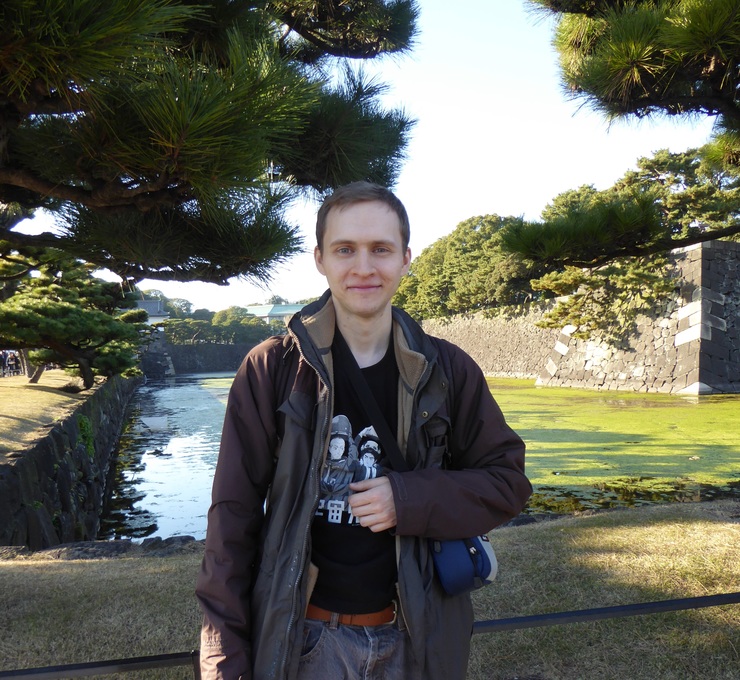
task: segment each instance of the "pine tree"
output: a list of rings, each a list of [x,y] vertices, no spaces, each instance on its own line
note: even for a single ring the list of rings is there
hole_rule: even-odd
[[[53,247],[129,279],[198,280],[223,284],[234,276],[268,279],[272,267],[301,249],[296,227],[287,222],[283,211],[297,192],[323,192],[346,181],[365,179],[391,185],[398,173],[411,123],[401,111],[384,111],[378,101],[384,85],[369,80],[347,61],[405,52],[412,45],[417,11],[414,0],[310,1],[180,0],[2,0],[0,16],[0,235],[15,246]],[[28,236],[12,228],[39,207],[53,211],[60,221],[60,233]]]
[[[147,315],[144,310],[130,309],[135,305],[132,294],[123,294],[120,285],[94,277],[90,266],[54,249],[28,249],[22,253],[14,252],[11,257],[3,256],[9,248],[8,242],[0,242],[0,273],[9,277],[15,274],[14,292],[0,306],[0,346],[28,350],[30,362],[41,367],[50,363],[67,368],[80,376],[86,389],[92,387],[96,375],[108,377],[134,371]]]
[[[691,116],[704,115],[717,117],[712,142],[701,150],[704,170],[738,179],[740,175],[740,3],[735,0],[531,0],[531,4],[554,14],[557,19],[554,44],[559,54],[562,79],[566,92],[600,112],[608,119],[654,116]],[[611,225],[617,230],[606,234],[614,241],[615,248],[604,247],[603,256],[640,256],[740,233],[740,212],[736,208],[731,219],[721,226],[705,221],[700,227],[679,232],[662,230],[656,222],[660,213],[645,200],[628,213],[625,207],[621,218],[613,212]],[[579,234],[561,235],[564,242],[573,237],[573,249],[589,241],[586,231]]]

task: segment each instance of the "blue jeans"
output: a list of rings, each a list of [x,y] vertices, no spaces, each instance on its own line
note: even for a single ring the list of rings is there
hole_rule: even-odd
[[[410,642],[407,632],[400,629],[396,622],[377,626],[352,626],[306,619],[304,626],[303,647],[298,670],[298,680],[410,680],[421,677],[412,657]]]

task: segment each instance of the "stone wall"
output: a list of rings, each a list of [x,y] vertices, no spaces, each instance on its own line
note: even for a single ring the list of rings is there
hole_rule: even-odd
[[[177,374],[208,372],[236,372],[247,353],[255,345],[251,344],[203,344],[201,345],[170,345],[168,350],[172,359],[173,366]]]
[[[222,372],[236,372],[242,361],[253,345],[249,344],[217,344],[173,345],[166,343],[162,337],[149,347],[148,351],[141,357],[141,368],[147,377],[157,379],[178,374]]]
[[[740,392],[740,244],[732,242],[708,242],[675,251],[671,254],[676,266],[677,288],[673,298],[656,306],[651,314],[638,317],[635,332],[626,333],[618,345],[592,340],[584,341],[572,337],[574,327],[566,327],[559,332],[537,328],[535,324],[546,311],[533,307],[517,318],[458,317],[451,321],[424,321],[425,330],[458,344],[475,358],[485,373],[492,376],[537,377],[537,385],[687,394]]]
[[[67,542],[95,539],[99,528],[100,516],[104,505],[111,458],[123,425],[128,402],[138,382],[116,377],[99,386],[70,416],[54,425],[46,436],[14,458],[0,465],[0,545],[24,545],[33,550],[41,549]]]
[[[544,315],[546,307],[534,305],[521,308],[516,316],[497,316],[489,319],[480,314],[455,317],[451,320],[428,320],[423,322],[423,329],[432,335],[446,339],[463,348],[478,364],[486,375],[500,377],[537,378],[548,360],[559,334],[557,330],[540,328],[535,325]]]

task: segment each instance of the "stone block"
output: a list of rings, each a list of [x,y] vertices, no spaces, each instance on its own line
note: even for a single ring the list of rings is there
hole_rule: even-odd
[[[684,372],[684,374],[677,374],[672,382],[672,385],[668,385],[668,390],[675,389],[673,390],[680,389],[684,388],[687,384],[687,376]]]
[[[730,357],[730,344],[722,343],[711,340],[706,340],[701,343],[700,347],[702,356],[707,356],[722,361],[729,361]]]
[[[677,346],[697,340],[701,339],[708,340],[712,339],[711,329],[708,325],[700,324],[689,328],[676,334],[674,341],[674,345]]]
[[[568,353],[569,349],[567,345],[560,341],[557,341],[554,348],[555,352],[556,352],[564,356]]]
[[[701,298],[700,298],[678,309],[678,317],[679,321],[692,316],[699,313],[703,310],[703,303]],[[709,303],[705,303],[708,308]],[[699,288],[695,289],[699,291]]]
[[[37,509],[29,507],[25,508],[28,530],[28,547],[32,550],[38,550],[47,548],[59,544],[60,542],[50,517],[46,510],[43,506]]]
[[[717,391],[709,385],[703,382],[696,382],[691,384],[690,384],[683,388],[675,391],[678,394],[694,395],[707,394],[712,394]]]
[[[723,378],[723,379],[730,380],[731,370],[730,372],[731,365],[727,360],[723,360],[718,358],[712,357],[710,363],[710,370],[716,375]]]
[[[713,328],[717,329],[721,331],[726,331],[727,327],[727,323],[725,319],[716,316],[708,313],[702,315],[701,322],[703,325],[707,325]]]
[[[550,358],[547,362],[546,367],[545,369],[550,376],[554,376],[558,369],[558,367],[556,363]]]

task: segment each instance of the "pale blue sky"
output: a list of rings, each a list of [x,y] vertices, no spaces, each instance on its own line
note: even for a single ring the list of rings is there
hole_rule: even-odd
[[[552,22],[529,12],[524,0],[470,0],[454,3],[444,0],[421,0],[421,31],[416,48],[406,57],[370,64],[392,88],[386,98],[387,105],[401,106],[418,121],[408,151],[409,156],[395,190],[408,209],[412,229],[411,248],[414,255],[469,217],[491,213],[537,219],[545,206],[559,193],[588,183],[606,189],[638,160],[662,148],[680,151],[706,143],[711,131],[711,120],[680,121],[665,119],[608,125],[601,116],[568,99],[560,87],[556,55],[551,46]],[[158,288],[168,296],[189,299],[196,308],[222,309],[232,305],[244,306],[278,295],[292,301],[321,294],[325,287],[323,278],[315,271],[311,254],[297,256],[276,271],[272,283],[262,288],[240,281],[226,287],[193,283],[142,282],[142,288]],[[300,227],[310,251],[313,247],[315,205],[296,206],[290,215]]]

